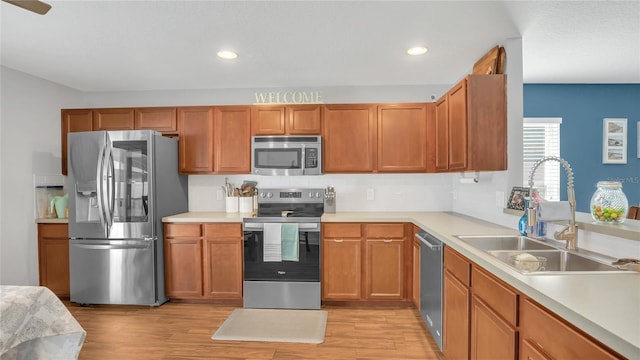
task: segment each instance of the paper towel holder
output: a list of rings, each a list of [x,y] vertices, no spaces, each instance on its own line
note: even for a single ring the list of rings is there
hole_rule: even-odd
[[[466,174],[468,173],[460,173],[461,176],[459,180],[460,183],[469,184],[479,183],[479,172],[475,172],[472,177],[467,177]]]

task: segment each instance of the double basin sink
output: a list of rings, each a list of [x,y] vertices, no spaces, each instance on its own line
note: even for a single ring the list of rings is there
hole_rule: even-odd
[[[549,243],[523,236],[464,236],[460,235],[456,237],[478,249],[486,252],[523,274],[567,274],[610,273],[614,272],[623,273],[636,273],[632,271],[622,270],[610,264],[616,259],[582,250],[575,251],[561,249]],[[579,254],[580,251],[585,251],[585,255]]]

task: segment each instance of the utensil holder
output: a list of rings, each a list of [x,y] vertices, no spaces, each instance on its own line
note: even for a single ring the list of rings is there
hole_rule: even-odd
[[[239,202],[238,197],[226,197],[225,202],[226,213],[234,213],[238,212],[239,206]]]
[[[239,212],[242,213],[252,213],[253,211],[253,197],[239,197]]]

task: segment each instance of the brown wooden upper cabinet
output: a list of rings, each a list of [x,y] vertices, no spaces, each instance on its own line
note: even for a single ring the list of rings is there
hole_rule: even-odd
[[[427,146],[427,103],[419,103],[417,104],[391,104],[379,105],[377,111],[377,172],[426,172],[428,167]]]
[[[67,134],[71,132],[92,131],[92,109],[63,109],[61,112],[62,123],[61,136],[61,171],[63,175],[67,175],[68,171],[67,156]]]
[[[149,107],[147,108],[136,108],[134,113],[135,117],[135,121],[134,128],[138,130],[153,130],[158,131],[167,136],[178,136],[177,113],[177,107]]]
[[[250,142],[251,134],[251,110],[250,106],[222,106],[214,108],[214,172],[219,173],[238,174],[251,172],[251,146]]]
[[[445,94],[436,104],[435,162],[437,171],[488,171],[507,170],[507,151],[506,75],[468,75]]]
[[[107,109],[93,109],[93,131],[99,131],[103,130],[107,131],[116,130],[134,130],[134,108],[109,108]]]
[[[208,174],[213,173],[214,169],[213,139],[214,133],[214,107],[182,107],[177,109],[178,126],[180,130],[179,139],[179,172],[195,174],[201,173]]]
[[[251,135],[319,135],[321,132],[321,106],[317,104],[302,104],[300,105],[257,105],[251,107]]]
[[[376,154],[377,150],[376,141],[377,137],[376,108],[375,104],[346,104],[342,105],[326,105],[322,106],[323,128],[323,173],[366,173],[373,172],[376,168]]]

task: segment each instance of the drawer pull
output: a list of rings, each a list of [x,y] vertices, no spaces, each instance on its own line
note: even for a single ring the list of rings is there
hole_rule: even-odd
[[[334,242],[338,243],[342,243],[344,241],[341,239],[334,239]]]
[[[390,243],[394,240],[388,239],[384,239],[383,242],[386,243]]]

